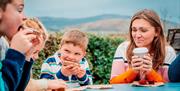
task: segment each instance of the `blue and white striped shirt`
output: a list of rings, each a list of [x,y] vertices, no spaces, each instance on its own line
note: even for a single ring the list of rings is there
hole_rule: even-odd
[[[81,69],[82,68],[86,70],[86,74],[81,78],[76,77],[78,76],[72,75],[70,78],[70,76],[68,77],[63,75],[61,71],[62,64],[60,59],[59,56],[61,56],[60,53],[56,52],[53,56],[49,57],[47,60],[46,59],[42,65],[41,69],[41,73],[40,78],[50,79],[54,79],[56,78],[61,79],[65,81],[70,81],[74,82],[74,81],[78,82],[81,86],[84,85],[92,84],[92,77],[89,67],[87,60],[84,57],[80,62]]]

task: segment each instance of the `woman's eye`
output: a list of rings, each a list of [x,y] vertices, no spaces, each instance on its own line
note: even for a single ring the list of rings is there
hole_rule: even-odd
[[[133,28],[132,27],[132,32],[136,32],[137,30]]]
[[[149,30],[145,29],[140,30],[143,32],[147,32]]]

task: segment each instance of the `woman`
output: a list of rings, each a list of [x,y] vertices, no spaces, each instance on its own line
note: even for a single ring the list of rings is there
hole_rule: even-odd
[[[145,9],[138,12],[133,16],[131,20],[129,29],[130,41],[125,41],[124,43],[120,44],[116,51],[113,62],[110,82],[111,84],[122,83],[130,83],[136,80],[140,80],[139,76],[140,72],[143,72],[147,81],[160,82],[164,82],[169,81],[168,79],[167,72],[168,66],[176,56],[175,52],[173,48],[166,44],[165,38],[162,26],[160,20],[159,16],[153,11],[151,10]],[[144,47],[148,49],[148,54],[144,56],[141,58],[133,54],[133,49],[137,48],[141,48],[139,47]]]

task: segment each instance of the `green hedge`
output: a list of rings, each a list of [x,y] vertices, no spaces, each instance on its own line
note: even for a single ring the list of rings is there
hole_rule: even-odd
[[[89,43],[87,51],[87,53],[86,57],[88,60],[93,77],[93,83],[96,84],[107,84],[110,77],[111,68],[113,57],[117,47],[120,43],[124,41],[124,39],[120,37],[114,37],[110,35],[103,36],[92,34],[88,34],[89,38]],[[59,44],[61,39],[62,33],[54,33],[56,34],[52,34],[49,36],[49,40],[46,43],[45,48],[40,53],[40,57],[35,63],[33,67],[33,74],[34,78],[38,78],[39,77],[41,65],[43,61],[44,60],[49,56],[56,52],[58,49],[58,44]]]

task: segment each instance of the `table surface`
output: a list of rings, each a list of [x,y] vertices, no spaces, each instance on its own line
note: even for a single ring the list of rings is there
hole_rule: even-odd
[[[113,84],[113,88],[111,89],[87,89],[84,91],[180,91],[180,83],[167,83],[163,86],[157,87],[135,87],[130,84]]]

